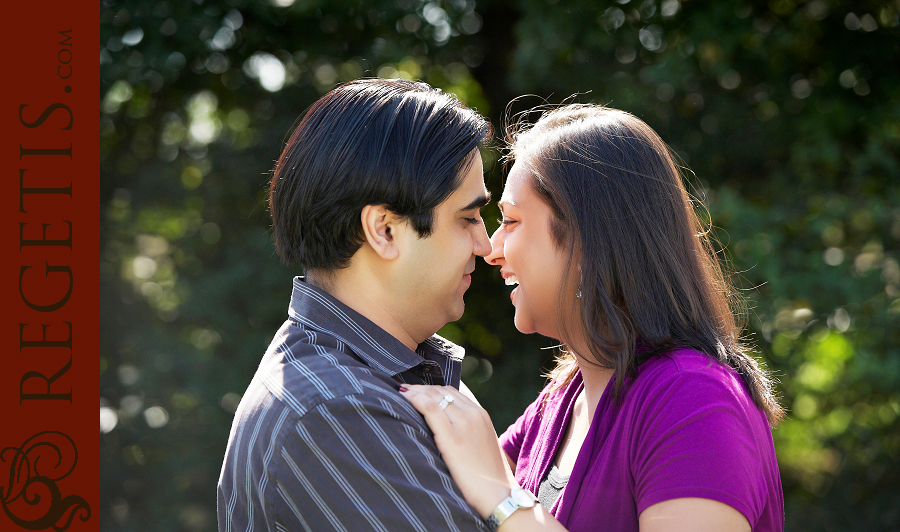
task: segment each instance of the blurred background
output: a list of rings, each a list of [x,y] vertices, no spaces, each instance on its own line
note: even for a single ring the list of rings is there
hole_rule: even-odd
[[[705,199],[722,254],[748,302],[746,336],[755,344],[759,358],[779,377],[778,390],[790,416],[774,432],[783,480],[788,531],[900,531],[900,104],[900,1],[832,0],[103,0],[101,10],[101,335],[101,522],[104,531],[215,531],[215,489],[233,412],[272,336],[286,315],[294,271],[281,265],[271,242],[265,194],[266,179],[294,122],[310,103],[339,83],[363,76],[415,78],[455,94],[502,129],[504,115],[543,103],[594,102],[630,111],[659,132],[693,172],[691,190]],[[555,354],[552,339],[518,334],[499,273],[479,260],[463,318],[440,332],[467,348],[464,378],[503,431],[536,395]],[[484,151],[487,185],[499,198],[503,175],[497,149]],[[489,233],[496,229],[496,207],[484,211]]]

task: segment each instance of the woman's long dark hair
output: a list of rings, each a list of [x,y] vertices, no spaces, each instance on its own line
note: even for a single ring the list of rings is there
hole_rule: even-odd
[[[615,395],[623,393],[624,378],[652,355],[679,347],[693,348],[735,369],[743,377],[754,399],[774,426],[783,415],[768,374],[761,368],[740,339],[741,327],[734,316],[743,314],[742,302],[723,274],[708,235],[694,209],[670,150],[648,125],[629,113],[594,105],[572,104],[545,112],[533,126],[514,124],[508,135],[510,157],[531,168],[536,192],[554,213],[551,229],[555,243],[567,252],[581,268],[580,300],[573,294],[560,294],[561,317],[579,303],[589,353],[580,353],[588,362],[616,370]],[[575,373],[574,357],[565,349],[550,377],[557,383],[567,382]]]

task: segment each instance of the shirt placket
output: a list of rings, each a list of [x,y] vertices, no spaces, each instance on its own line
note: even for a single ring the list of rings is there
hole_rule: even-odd
[[[440,365],[433,361],[429,360],[425,360],[420,364],[422,377],[426,384],[432,385],[433,384],[444,384],[445,380]]]

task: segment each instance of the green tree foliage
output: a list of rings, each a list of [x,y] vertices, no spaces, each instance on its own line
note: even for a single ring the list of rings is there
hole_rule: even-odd
[[[788,530],[900,530],[900,422],[900,38],[900,1],[796,0],[702,2],[698,0],[200,0],[104,0],[101,10],[102,333],[101,376],[102,527],[111,531],[215,530],[215,486],[234,409],[274,331],[286,316],[292,271],[280,265],[268,233],[266,179],[295,119],[314,100],[340,82],[363,76],[416,77],[457,95],[502,127],[507,115],[538,104],[571,101],[602,103],[632,112],[653,126],[684,161],[692,189],[708,208],[704,213],[748,302],[746,335],[776,376],[789,417],[774,431],[785,491]],[[512,327],[512,310],[497,272],[482,262],[474,276],[465,316],[440,332],[468,348],[464,377],[503,430],[537,393],[554,354],[550,339],[520,335]],[[498,195],[503,184],[498,150],[485,151],[489,187]],[[492,206],[484,212],[490,229],[497,212]]]

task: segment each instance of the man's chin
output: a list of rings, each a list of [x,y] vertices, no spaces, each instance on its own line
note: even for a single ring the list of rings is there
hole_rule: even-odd
[[[461,298],[460,301],[454,306],[448,314],[449,319],[447,323],[457,321],[462,318],[465,310],[465,303]]]

